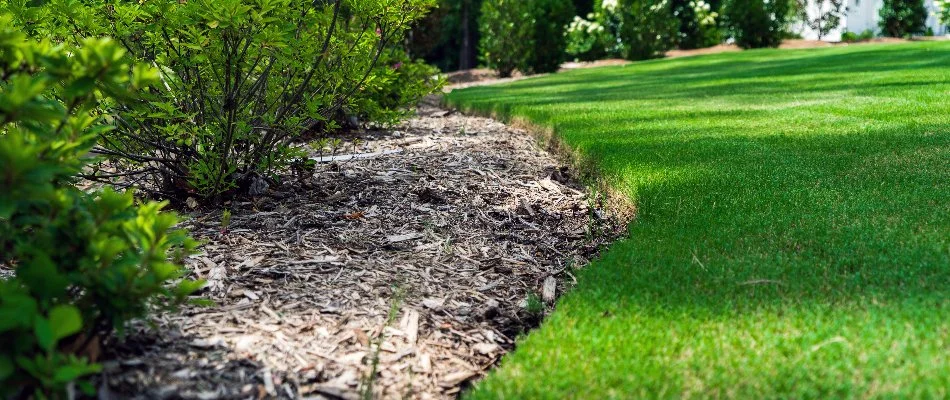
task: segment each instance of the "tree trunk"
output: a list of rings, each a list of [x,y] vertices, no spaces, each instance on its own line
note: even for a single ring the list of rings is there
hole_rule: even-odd
[[[470,17],[471,0],[462,0],[461,11],[461,20],[462,24],[461,28],[462,32],[462,40],[459,63],[459,69],[462,70],[470,69],[474,67],[472,57],[471,31],[470,24]]]

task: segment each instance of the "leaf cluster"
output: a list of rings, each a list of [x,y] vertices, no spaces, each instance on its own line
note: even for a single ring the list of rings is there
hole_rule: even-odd
[[[180,261],[197,244],[182,231],[172,229],[178,220],[174,214],[160,212],[165,203],[137,204],[131,192],[120,193],[110,189],[83,191],[75,186],[75,175],[91,162],[90,152],[99,136],[109,133],[107,106],[119,99],[129,99],[156,79],[157,73],[149,66],[132,62],[119,45],[108,39],[83,39],[78,46],[29,41],[23,33],[12,29],[10,17],[2,16],[0,24],[0,82],[0,242],[0,269],[14,272],[12,277],[0,281],[0,397],[63,398],[69,385],[78,382],[83,390],[93,390],[81,378],[100,369],[84,352],[96,338],[122,328],[131,318],[141,317],[154,308],[174,307],[187,299],[203,282],[185,279]]]

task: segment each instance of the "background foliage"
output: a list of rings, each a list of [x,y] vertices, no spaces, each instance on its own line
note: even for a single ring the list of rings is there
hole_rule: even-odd
[[[679,21],[673,14],[672,5],[669,0],[620,0],[618,11],[623,21],[620,31],[620,36],[623,43],[622,56],[629,60],[638,60],[662,57],[666,51],[674,46],[676,39]]]
[[[679,21],[677,40],[678,47],[682,49],[693,49],[714,46],[722,42],[723,38],[722,30],[719,24],[719,19],[720,0],[710,0],[709,2],[701,0],[672,0],[674,13]]]
[[[785,28],[792,9],[791,2],[782,0],[726,0],[723,6],[723,18],[729,33],[740,47],[747,48],[778,47],[786,34]]]
[[[567,40],[563,30],[574,14],[575,10],[570,0],[537,0],[525,1],[503,0],[485,0],[482,5],[479,28],[481,37],[479,48],[483,62],[489,67],[498,71],[500,76],[507,77],[516,69],[525,74],[555,72],[566,57]]]
[[[897,38],[908,37],[915,34],[923,34],[926,29],[926,20],[928,13],[923,0],[884,0],[880,12],[880,26],[883,35]]]

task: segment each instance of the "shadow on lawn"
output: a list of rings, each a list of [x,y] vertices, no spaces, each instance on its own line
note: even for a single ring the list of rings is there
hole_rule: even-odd
[[[941,307],[950,288],[950,157],[950,124],[935,107],[932,113],[906,108],[848,110],[852,94],[898,99],[947,93],[949,75],[926,72],[950,64],[950,50],[928,45],[883,48],[869,47],[843,54],[768,51],[724,56],[641,63],[625,75],[593,70],[572,72],[540,80],[521,81],[504,88],[473,88],[465,91],[465,104],[509,118],[513,112],[554,128],[583,154],[595,160],[605,176],[635,198],[641,213],[631,227],[631,238],[613,246],[595,268],[585,272],[573,300],[595,307],[636,303],[641,311],[726,312],[768,309],[796,304],[847,305],[911,301]],[[659,103],[653,111],[592,119],[587,115],[611,100],[647,106]],[[775,111],[795,107],[820,115],[812,125],[801,114]],[[693,111],[687,100],[707,98],[716,106]],[[921,48],[928,48],[934,57],[920,58]],[[917,71],[910,82],[905,74],[886,72]],[[927,103],[930,108],[939,106],[939,100]],[[760,130],[748,134],[750,124]],[[831,92],[852,92],[828,97]]]
[[[718,96],[759,98],[772,95],[807,92],[813,96],[826,92],[851,91],[858,95],[874,93],[881,88],[903,89],[950,83],[948,79],[936,79],[926,74],[927,69],[941,69],[950,63],[950,51],[939,44],[928,43],[916,46],[868,46],[849,53],[835,53],[814,57],[811,52],[828,52],[836,49],[820,49],[796,51],[780,50],[749,51],[738,56],[734,54],[704,56],[696,59],[656,60],[619,67],[570,71],[540,80],[532,79],[519,81],[503,86],[519,93],[498,96],[498,88],[488,87],[467,89],[468,96],[475,99],[481,91],[487,96],[484,100],[474,99],[470,104],[506,104],[499,111],[503,114],[511,105],[522,106],[554,104],[569,104],[580,99],[584,102],[599,102],[624,99],[634,95],[636,100],[658,100],[699,99]],[[883,81],[874,79],[874,75],[896,71],[920,71],[913,81]],[[932,48],[932,57],[920,58],[920,47]],[[603,72],[624,69],[636,69],[623,76]],[[785,81],[775,81],[775,77],[780,77]],[[530,99],[525,98],[525,94],[532,94]]]

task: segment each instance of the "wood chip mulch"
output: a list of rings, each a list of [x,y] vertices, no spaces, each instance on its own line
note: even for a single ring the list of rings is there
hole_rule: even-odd
[[[553,156],[538,148],[531,135],[492,120],[467,116],[437,107],[432,100],[420,107],[418,116],[388,132],[365,133],[355,155],[322,156],[314,174],[287,177],[288,183],[271,189],[265,197],[231,205],[233,216],[228,229],[222,233],[221,211],[193,212],[185,226],[206,243],[188,265],[209,284],[201,295],[217,304],[209,307],[190,307],[132,328],[124,338],[107,344],[99,397],[164,399],[339,398],[454,398],[513,348],[515,336],[538,325],[540,316],[529,309],[546,300],[549,312],[554,299],[575,283],[572,271],[585,265],[598,249],[621,233],[623,225],[605,215]]]

